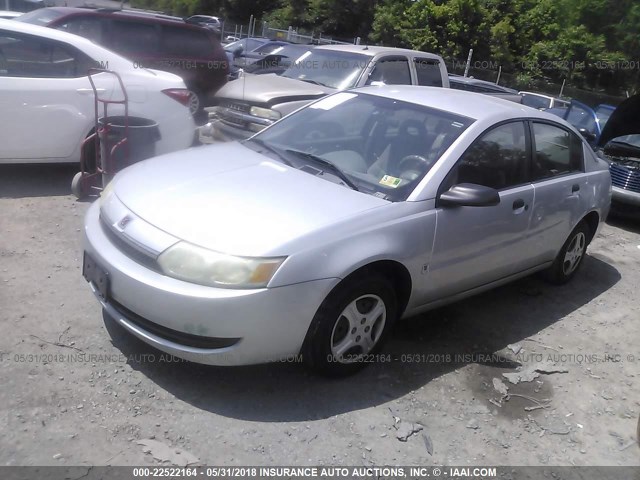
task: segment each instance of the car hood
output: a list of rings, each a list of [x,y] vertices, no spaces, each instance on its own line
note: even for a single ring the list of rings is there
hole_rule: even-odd
[[[245,256],[289,255],[286,244],[319,229],[389,203],[382,199],[362,193],[287,166],[236,142],[195,148],[158,157],[135,164],[117,175],[114,181],[114,192],[123,204],[138,217],[173,236],[219,252]]]
[[[269,107],[283,101],[289,102],[301,100],[314,100],[335,92],[335,89],[272,74],[263,75],[246,75],[236,80],[229,82],[216,93],[217,98],[224,99],[241,100],[251,104]]]
[[[617,107],[608,120],[602,132],[598,141],[598,146],[602,147],[615,138],[626,135],[633,134],[640,134],[640,94],[628,98]]]

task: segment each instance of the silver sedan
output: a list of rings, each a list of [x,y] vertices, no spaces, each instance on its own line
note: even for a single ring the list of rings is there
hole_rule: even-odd
[[[342,92],[324,98],[288,116],[247,141],[191,149],[142,162],[121,172],[86,214],[83,273],[108,315],[132,334],[163,351],[191,361],[217,365],[255,364],[301,356],[307,365],[323,374],[351,374],[377,355],[395,321],[540,271],[555,283],[568,282],[578,271],[588,246],[608,212],[612,186],[606,163],[598,159],[576,130],[558,117],[507,101],[468,92],[425,87],[382,86]]]

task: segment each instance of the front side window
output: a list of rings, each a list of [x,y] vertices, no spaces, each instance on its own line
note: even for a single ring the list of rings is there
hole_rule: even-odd
[[[75,78],[85,75],[87,63],[76,59],[70,49],[51,40],[10,32],[0,31],[0,75],[12,77],[39,78]]]
[[[405,57],[392,57],[390,58],[383,58],[377,61],[366,83],[369,85],[376,83],[381,83],[387,85],[399,84],[402,85],[411,85],[411,79],[408,61]]]
[[[283,119],[246,142],[246,146],[260,150],[260,146],[268,147],[266,151],[279,153],[276,157],[294,167],[325,179],[332,178],[331,169],[327,169],[323,162],[329,162],[339,168],[360,191],[392,201],[402,201],[408,197],[420,181],[464,130],[472,123],[472,119],[427,107],[374,95],[341,92],[323,99]]]
[[[542,123],[533,123],[534,153],[532,173],[534,180],[544,179],[564,174],[583,171],[583,149],[582,140],[574,134],[562,128],[553,125]]]
[[[520,185],[527,182],[527,155],[525,126],[523,122],[518,121],[501,125],[484,134],[465,152],[452,172],[452,177],[449,181],[450,186],[462,183],[469,183],[481,185],[501,190]]]

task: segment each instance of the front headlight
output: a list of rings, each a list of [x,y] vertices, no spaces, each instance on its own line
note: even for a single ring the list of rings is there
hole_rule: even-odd
[[[185,242],[179,242],[162,253],[158,258],[158,263],[165,274],[172,277],[189,282],[208,286],[228,288],[262,288],[266,286],[286,257],[268,258],[259,258],[237,257],[216,252]]]
[[[250,108],[250,115],[271,120],[277,120],[281,118],[281,113],[277,111],[270,109],[259,107],[254,106]]]

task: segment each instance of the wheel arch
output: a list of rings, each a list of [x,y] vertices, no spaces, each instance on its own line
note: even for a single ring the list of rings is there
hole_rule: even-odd
[[[376,260],[359,267],[343,278],[334,288],[331,292],[338,288],[345,283],[351,281],[359,277],[365,277],[373,273],[378,273],[389,279],[396,294],[397,304],[398,309],[397,318],[401,318],[408,304],[412,289],[413,282],[409,270],[400,262],[393,260]]]
[[[580,220],[585,222],[589,228],[590,234],[587,240],[588,245],[593,239],[597,231],[600,221],[600,217],[599,213],[595,211],[591,211]]]

